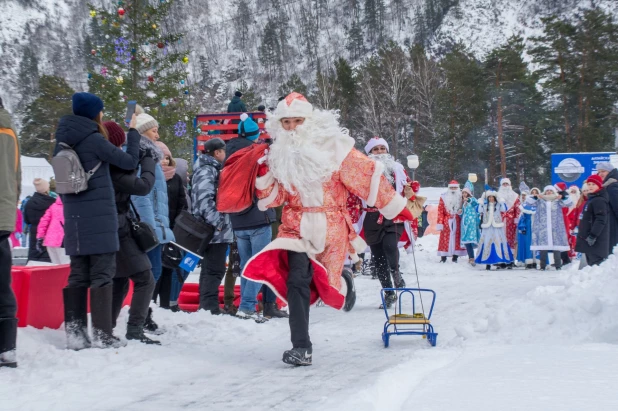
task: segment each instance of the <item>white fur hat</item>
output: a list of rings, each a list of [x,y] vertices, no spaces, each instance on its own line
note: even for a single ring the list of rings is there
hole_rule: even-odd
[[[387,151],[389,151],[389,146],[387,142],[383,138],[379,137],[375,137],[371,138],[367,143],[365,147],[366,154],[369,154],[374,147],[382,145],[386,147]]]
[[[136,130],[141,134],[142,134],[150,129],[154,128],[159,126],[157,121],[150,115],[144,112],[144,110],[141,106],[137,105],[135,110],[136,116]]]
[[[502,184],[507,183],[508,183],[510,187],[512,184],[511,185],[511,181],[510,179],[505,177],[500,180],[500,186],[502,186]]]
[[[543,191],[544,194],[547,191],[551,191],[555,193],[557,192],[557,190],[555,186],[551,185],[546,185]]]
[[[313,112],[313,106],[308,102],[304,96],[297,92],[293,92],[284,99],[279,102],[275,111],[274,115],[277,120],[280,120],[284,118],[307,118],[312,116]]]

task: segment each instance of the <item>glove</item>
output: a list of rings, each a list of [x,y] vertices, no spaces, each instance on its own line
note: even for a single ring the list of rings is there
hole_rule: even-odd
[[[35,247],[38,252],[42,253],[44,251],[43,248],[43,238],[39,238],[36,240],[36,244]]]
[[[413,221],[414,219],[413,215],[411,213],[405,206],[404,209],[392,220],[409,221]]]
[[[260,177],[261,177],[267,174],[269,170],[269,169],[268,165],[265,163],[263,163],[258,166],[258,171],[257,176]]]
[[[586,243],[587,241],[588,245],[592,247],[596,242],[596,237],[590,235],[586,238]]]
[[[417,181],[413,181],[410,186],[415,194],[416,193],[420,190],[420,183]]]
[[[148,157],[153,158],[153,154],[151,149],[150,148],[146,148],[144,152],[143,157],[144,158]]]

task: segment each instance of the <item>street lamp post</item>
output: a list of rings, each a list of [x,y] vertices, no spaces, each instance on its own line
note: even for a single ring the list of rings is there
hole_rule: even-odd
[[[418,155],[413,154],[408,156],[407,157],[407,163],[409,168],[412,169],[413,174],[412,175],[412,179],[414,182],[415,176],[415,171],[419,166],[419,159]]]

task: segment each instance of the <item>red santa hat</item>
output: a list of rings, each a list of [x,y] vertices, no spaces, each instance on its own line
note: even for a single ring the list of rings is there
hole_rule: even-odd
[[[567,189],[567,187],[565,183],[564,182],[560,182],[556,184],[555,183],[556,192],[566,191]]]
[[[284,99],[279,102],[274,114],[276,119],[291,118],[307,118],[312,116],[313,112],[313,107],[301,93],[293,92]]]
[[[459,183],[455,180],[453,180],[448,184],[448,188],[460,188],[460,187]]]
[[[383,138],[379,137],[375,137],[371,138],[368,142],[365,147],[366,154],[369,154],[374,147],[382,145],[386,147],[387,151],[389,151],[389,146],[387,142]]]

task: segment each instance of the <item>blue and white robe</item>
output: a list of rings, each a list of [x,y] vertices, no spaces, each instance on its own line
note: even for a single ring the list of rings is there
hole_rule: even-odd
[[[520,219],[518,223],[518,239],[517,260],[528,265],[534,263],[534,255],[531,249],[532,235],[532,218],[536,211],[536,207],[528,204],[524,204],[519,206],[521,211]],[[521,233],[525,231],[525,234]]]
[[[476,246],[479,243],[480,233],[479,223],[480,219],[478,209],[478,202],[474,197],[470,197],[463,205],[461,219],[461,235],[460,242],[462,247],[466,244],[472,244]]]
[[[570,249],[562,209],[570,207],[572,203],[571,199],[567,198],[560,200],[547,200],[541,197],[537,200],[530,196],[526,201],[527,204],[537,207],[536,213],[533,215],[532,228],[532,234],[531,251],[569,251]]]
[[[481,226],[482,230],[479,245],[478,253],[475,262],[478,264],[492,265],[490,264],[507,264],[513,262],[513,254],[508,244],[506,236],[505,226],[501,212],[502,213],[507,211],[507,207],[504,201],[501,200],[497,203],[485,203],[481,200],[478,210],[482,217],[482,222]]]

